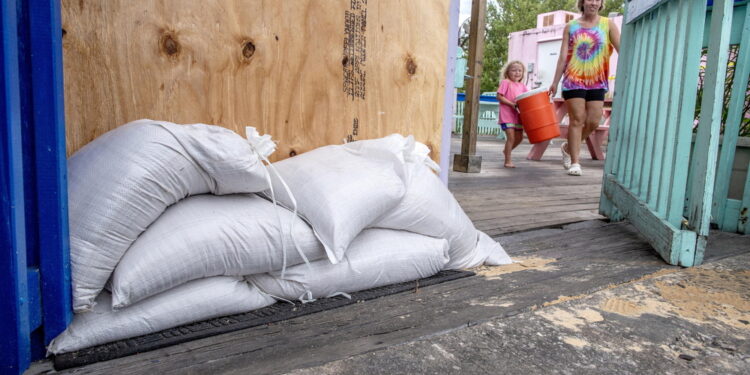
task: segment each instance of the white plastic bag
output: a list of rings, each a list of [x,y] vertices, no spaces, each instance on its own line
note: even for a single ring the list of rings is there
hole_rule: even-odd
[[[450,260],[445,268],[449,269],[471,268],[482,264],[494,265],[507,264],[513,262],[499,244],[475,228],[473,224],[451,193],[428,166],[420,162],[408,162],[406,166],[407,174],[407,190],[399,205],[371,225],[377,227],[405,230],[434,237],[447,239],[450,244]]]
[[[246,140],[228,129],[204,124],[184,125],[148,120],[139,120],[119,127],[99,137],[75,153],[68,161],[70,238],[74,311],[88,311],[122,255],[143,231],[170,205],[190,195],[209,193],[222,194],[256,192],[267,188],[266,171]]]
[[[292,267],[287,270],[285,279],[281,279],[279,272],[248,276],[248,280],[265,292],[275,297],[290,300],[298,299],[304,301],[330,296],[339,293],[350,293],[386,285],[414,280],[434,275],[442,269],[448,260],[448,245],[447,241],[407,232],[382,229],[366,229],[353,242],[340,263],[332,264],[326,260],[312,262],[310,267],[303,265]]]
[[[111,311],[110,294],[104,290],[97,299],[97,303],[93,311],[75,314],[73,321],[63,332],[49,344],[48,353],[56,354],[75,351],[83,348],[147,334],[189,323],[217,317],[241,313],[261,308],[273,304],[275,300],[240,278],[232,277],[215,277],[193,281],[140,302],[120,311]]]
[[[170,207],[139,237],[127,251],[116,268],[112,278],[113,308],[118,309],[152,295],[194,279],[220,275],[239,276],[280,270],[284,267],[302,263],[303,259],[293,245],[293,239],[309,261],[325,258],[325,251],[308,224],[287,210],[253,194],[236,195],[200,195],[187,198]],[[289,232],[294,219],[294,233]]]
[[[354,238],[380,216],[389,211],[399,203],[405,191],[402,163],[391,153],[379,151],[356,150],[340,145],[322,147],[272,164],[292,193],[290,197],[276,175],[272,173],[273,185],[277,200],[288,208],[297,207],[298,213],[308,221],[324,246],[331,263],[338,263]],[[266,191],[264,195],[270,198],[270,192]]]

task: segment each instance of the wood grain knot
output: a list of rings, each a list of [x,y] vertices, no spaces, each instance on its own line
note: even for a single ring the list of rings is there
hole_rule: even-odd
[[[292,150],[289,152],[289,156],[292,157],[293,157],[297,155],[297,152],[294,150]]]
[[[178,56],[181,50],[181,46],[179,42],[175,38],[175,36],[171,33],[165,33],[161,36],[160,43],[161,49],[167,56],[174,57]]]
[[[243,44],[242,51],[242,55],[244,59],[249,59],[254,55],[256,48],[252,41],[247,41]]]
[[[415,74],[417,69],[417,65],[411,56],[408,56],[406,62],[406,69],[409,75],[413,75]]]

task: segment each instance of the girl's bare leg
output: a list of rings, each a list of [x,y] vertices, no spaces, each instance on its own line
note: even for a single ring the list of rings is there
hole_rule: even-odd
[[[513,149],[514,149],[519,146],[523,139],[523,130],[517,129],[515,129],[515,136],[513,145]]]
[[[515,168],[515,166],[512,162],[512,150],[515,146],[515,130],[511,128],[505,129],[506,139],[504,150],[504,155],[505,159],[504,166],[506,168]]]

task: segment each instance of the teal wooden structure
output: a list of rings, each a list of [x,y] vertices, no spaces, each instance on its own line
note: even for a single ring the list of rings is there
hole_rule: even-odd
[[[708,3],[704,0],[650,0],[631,17],[626,12],[626,22],[623,26],[609,145],[603,180],[600,212],[614,220],[627,219],[636,227],[667,262],[677,265],[694,266],[702,262],[709,231],[712,225],[728,231],[749,233],[750,181],[744,181],[743,199],[728,199],[728,192],[744,103],[746,98],[750,68],[750,17],[747,1],[718,0]],[[732,83],[725,82],[729,44],[740,44]],[[721,146],[720,133],[726,83],[732,86]],[[705,66],[702,100],[696,103],[702,61]],[[694,122],[696,105],[700,106],[700,120],[695,128]],[[708,46],[706,57],[702,58],[703,47]]]
[[[505,140],[506,136],[497,122],[499,113],[499,102],[496,97],[487,95],[481,95],[479,99],[479,113],[477,127],[477,134],[482,135],[495,135],[499,139]],[[454,115],[454,119],[453,134],[462,134],[463,130],[464,117],[465,93],[458,93],[456,99]]]

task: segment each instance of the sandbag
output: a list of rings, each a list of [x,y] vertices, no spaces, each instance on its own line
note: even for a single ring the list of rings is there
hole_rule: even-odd
[[[263,291],[275,297],[290,300],[298,299],[304,301],[331,296],[337,293],[350,293],[380,286],[409,281],[431,276],[443,269],[448,260],[448,241],[402,231],[379,229],[366,229],[354,240],[340,263],[332,264],[326,260],[312,262],[309,267],[305,265],[299,265],[288,269],[284,280],[280,276],[280,272],[248,276],[248,281],[259,287]]]
[[[274,303],[274,299],[261,292],[255,287],[236,277],[215,277],[193,281],[140,302],[120,311],[111,311],[110,294],[105,291],[100,294],[93,311],[75,314],[72,323],[48,345],[48,353],[56,354],[74,351],[88,347],[156,332],[181,325],[212,318],[241,313],[261,308]]]
[[[303,259],[293,245],[293,240],[309,261],[325,258],[326,254],[309,225],[291,212],[254,194],[241,195],[235,194],[222,196],[202,195],[189,197],[169,207],[133,244],[127,251],[116,268],[112,278],[112,289],[113,308],[118,309],[152,295],[194,279],[220,275],[234,275],[239,276],[280,270],[284,267],[302,263]],[[284,265],[284,251],[287,255]]]
[[[139,120],[119,127],[101,136],[79,150],[68,161],[70,239],[74,311],[88,311],[122,255],[143,231],[170,205],[190,195],[209,193],[222,194],[258,192],[268,187],[265,169],[245,139],[228,129],[204,124],[182,125],[159,121]]]
[[[319,148],[272,164],[282,180],[272,173],[273,187],[276,199],[285,206],[293,209],[295,202],[299,214],[307,220],[324,246],[331,263],[339,263],[352,240],[365,228],[382,215],[396,206],[403,196],[405,189],[401,163],[392,153],[379,151],[356,150],[340,145],[332,145]],[[286,183],[293,196],[288,195],[282,181]],[[272,192],[266,191],[264,195],[269,198]]]
[[[406,162],[407,178],[407,190],[399,205],[371,225],[375,227],[399,229],[448,240],[450,245],[450,259],[445,269],[471,268],[482,264],[493,265],[510,264],[512,260],[498,243],[476,229],[452,194],[427,165],[421,162]]]

